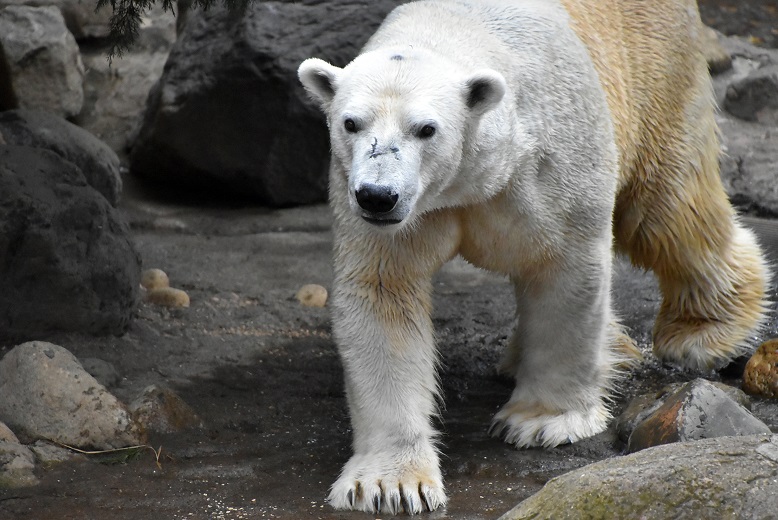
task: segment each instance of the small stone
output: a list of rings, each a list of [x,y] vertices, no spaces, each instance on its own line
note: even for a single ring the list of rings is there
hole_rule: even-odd
[[[659,409],[666,401],[670,397],[683,390],[690,383],[673,383],[664,387],[658,392],[638,396],[632,399],[616,421],[616,432],[619,440],[627,444],[634,430],[648,417]],[[750,411],[752,406],[749,397],[740,389],[720,382],[712,381],[706,382],[724,393],[737,404]]]
[[[169,280],[168,276],[164,271],[154,268],[156,269],[149,269],[142,272],[141,277],[141,286],[148,290],[164,288],[169,287]]]
[[[328,296],[327,290],[323,286],[315,284],[306,284],[299,289],[296,295],[296,297],[302,305],[310,307],[325,307]]]
[[[80,454],[71,450],[67,449],[63,447],[46,441],[39,440],[28,447],[34,454],[37,461],[44,466],[50,466],[71,460],[80,456]]]
[[[682,386],[680,390],[666,397],[663,404],[649,415],[636,426],[629,438],[627,452],[632,453],[646,448],[664,444],[726,436],[738,436],[756,434],[770,434],[769,427],[732,399],[728,394],[704,379],[697,379]]]
[[[161,433],[172,433],[195,427],[200,427],[203,423],[192,408],[170,389],[156,385],[149,385],[129,406],[130,411],[137,422],[143,426],[146,430]]]
[[[167,307],[190,307],[190,299],[187,293],[183,290],[167,287],[162,287],[164,288],[155,289],[148,291],[145,296],[147,302]]]
[[[750,394],[759,395],[767,397],[778,398],[778,338],[774,338],[763,343],[755,352],[746,365],[743,375],[743,390]]]
[[[38,480],[34,474],[34,454],[26,447],[16,442],[0,441],[0,490],[4,489],[32,486],[38,484]]]

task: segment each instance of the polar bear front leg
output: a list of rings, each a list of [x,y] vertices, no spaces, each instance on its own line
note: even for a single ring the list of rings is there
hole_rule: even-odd
[[[516,377],[516,386],[508,403],[494,416],[491,433],[518,447],[542,446],[549,447],[576,441],[597,434],[605,429],[610,416],[606,401],[614,366],[619,357],[613,350],[619,334],[610,306],[610,256],[588,265],[582,265],[532,283],[515,282],[517,300],[518,326],[508,347],[502,368]]]
[[[430,316],[430,281],[416,278],[410,271],[396,277],[389,262],[382,258],[370,262],[356,262],[357,270],[338,275],[335,293],[334,331],[345,370],[346,392],[352,421],[354,454],[331,489],[328,501],[336,508],[395,514],[404,510],[408,515],[435,509],[446,503],[435,442],[436,433],[430,421],[436,410],[436,353]],[[355,263],[341,258],[343,265]]]

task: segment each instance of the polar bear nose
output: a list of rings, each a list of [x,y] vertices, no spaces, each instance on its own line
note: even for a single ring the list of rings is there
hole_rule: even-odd
[[[356,200],[361,208],[372,213],[386,213],[392,210],[396,206],[398,199],[398,194],[392,192],[390,187],[372,184],[363,184],[360,188],[355,191]]]

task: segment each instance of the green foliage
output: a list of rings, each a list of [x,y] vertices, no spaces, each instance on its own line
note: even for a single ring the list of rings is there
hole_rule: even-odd
[[[111,6],[113,13],[110,18],[110,46],[108,54],[109,60],[116,56],[121,57],[125,51],[129,50],[139,33],[143,15],[156,3],[160,1],[164,10],[176,13],[173,3],[173,0],[98,0],[96,10],[102,9]],[[199,7],[205,10],[214,4],[217,0],[178,0],[179,11]],[[222,4],[230,10],[244,9],[251,0],[221,0]]]

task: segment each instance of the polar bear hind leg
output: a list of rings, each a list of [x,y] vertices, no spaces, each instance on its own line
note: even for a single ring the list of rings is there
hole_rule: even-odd
[[[769,273],[754,235],[740,223],[720,181],[718,160],[719,148],[713,117],[713,105],[710,99],[691,100],[687,117],[664,125],[676,125],[642,151],[629,184],[619,193],[615,213],[615,234],[618,247],[628,252],[635,265],[655,271],[663,297],[653,331],[654,353],[662,360],[693,370],[708,370],[719,367],[749,349],[749,338],[763,321],[765,292]],[[699,87],[700,96],[709,96],[709,87]]]

